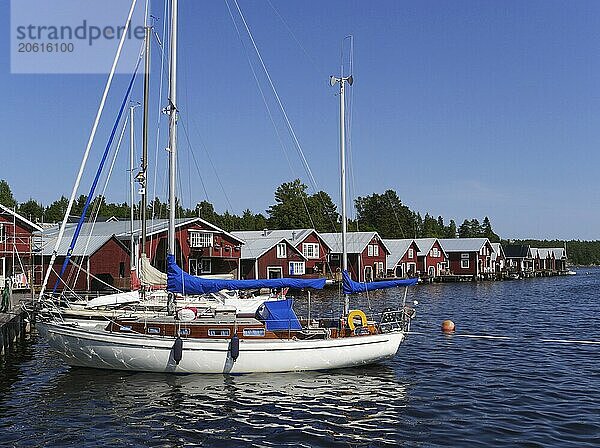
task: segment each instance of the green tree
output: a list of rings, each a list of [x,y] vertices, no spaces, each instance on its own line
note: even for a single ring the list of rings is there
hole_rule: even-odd
[[[29,200],[24,203],[20,204],[18,208],[18,213],[22,216],[34,222],[42,220],[44,215],[44,209],[42,205],[36,201],[30,198]]]
[[[417,226],[417,220],[415,214],[407,206],[403,205],[395,190],[388,190],[381,194],[375,193],[369,196],[363,197],[358,197],[355,202],[357,217],[361,230],[369,231],[370,230],[376,231],[384,238],[408,238],[412,236]]]
[[[491,224],[489,218],[486,216],[483,221],[482,228],[483,234],[482,236],[487,238],[492,242],[499,242],[500,238],[497,234],[493,232]]]
[[[44,212],[44,222],[59,222],[63,220],[69,202],[67,198],[61,195],[61,198],[55,201],[46,208]]]
[[[308,204],[307,186],[302,183],[299,179],[280,185],[275,192],[275,204],[270,207],[267,211],[269,215],[268,223],[270,228],[275,229],[286,229],[311,228],[312,224],[307,210]]]
[[[314,228],[319,232],[334,232],[340,230],[341,226],[339,224],[340,217],[337,211],[337,208],[329,194],[323,191],[319,191],[308,198],[308,208],[314,224]]]
[[[446,238],[456,238],[457,236],[457,229],[456,224],[454,220],[450,220],[449,224],[446,230],[445,237]]]
[[[17,206],[17,202],[14,197],[10,187],[6,180],[2,179],[0,182],[0,204],[1,204],[11,209],[13,209]]]

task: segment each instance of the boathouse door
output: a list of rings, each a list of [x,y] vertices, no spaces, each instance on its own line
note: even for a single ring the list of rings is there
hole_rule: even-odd
[[[364,271],[364,281],[367,282],[371,282],[373,279],[373,270],[372,266],[365,266]]]

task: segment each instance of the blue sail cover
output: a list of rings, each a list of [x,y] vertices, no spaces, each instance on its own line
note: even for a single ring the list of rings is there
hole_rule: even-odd
[[[265,302],[259,309],[258,313],[260,317],[265,323],[266,329],[270,331],[285,330],[300,330],[302,327],[292,307],[293,303],[293,299],[284,299],[286,300],[269,301]]]
[[[325,278],[313,279],[300,279],[286,278],[255,280],[233,280],[207,279],[194,276],[183,271],[177,264],[173,255],[169,254],[167,257],[167,289],[169,292],[185,294],[202,294],[221,291],[219,290],[238,290],[268,288],[286,288],[301,289],[305,288],[322,289],[325,284]]]
[[[418,280],[417,278],[411,279],[392,280],[372,282],[356,282],[351,279],[347,271],[343,271],[343,294],[350,294],[357,293],[402,286],[410,286],[416,284]]]

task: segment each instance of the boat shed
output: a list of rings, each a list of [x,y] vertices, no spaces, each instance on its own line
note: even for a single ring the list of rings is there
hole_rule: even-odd
[[[386,274],[386,259],[390,252],[386,245],[377,232],[347,232],[347,239],[348,270],[353,280],[363,282],[373,281],[377,278],[384,278]],[[331,249],[329,260],[330,267],[335,272],[341,272],[342,262],[341,263],[342,251],[342,233],[321,233],[320,235]]]

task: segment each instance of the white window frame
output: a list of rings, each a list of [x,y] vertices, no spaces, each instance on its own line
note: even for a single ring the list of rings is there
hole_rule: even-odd
[[[309,259],[318,259],[320,255],[319,244],[317,243],[303,243],[302,246],[302,252],[305,257]]]
[[[198,269],[198,259],[192,258],[190,258],[189,261],[189,273],[192,275],[196,276],[199,274]]]
[[[440,256],[440,252],[438,248],[436,247],[435,246],[432,250],[432,256],[436,258]]]
[[[303,261],[290,261],[289,264],[289,275],[293,275],[295,276],[300,275],[304,275],[305,273],[305,262]]]
[[[379,246],[377,245],[373,245],[373,255],[374,257],[378,257],[379,255]]]
[[[286,243],[278,243],[276,247],[277,254],[277,258],[286,258],[287,256],[287,247]]]
[[[414,249],[410,248],[408,250],[408,258],[414,258]]]
[[[213,233],[209,232],[193,231],[189,231],[189,240],[191,248],[197,248],[212,247],[214,242]]]
[[[461,259],[461,269],[469,269],[470,261],[467,257],[467,259]]]
[[[6,234],[5,227],[4,223],[0,223],[0,243],[4,243],[6,238]]]
[[[277,271],[279,275],[280,276],[275,278],[281,278],[284,276],[283,273],[283,267],[279,266],[267,266],[267,279],[269,279],[271,278],[269,274],[270,272],[274,272]]]
[[[378,262],[378,274],[385,275],[384,267],[384,263],[382,262]]]
[[[373,255],[373,245],[368,245],[368,255],[366,256],[372,257]]]

